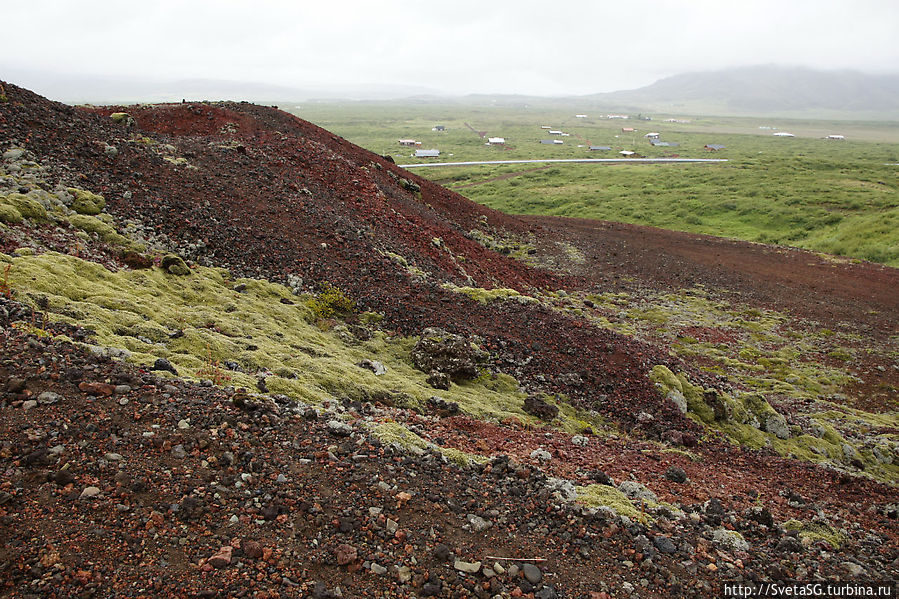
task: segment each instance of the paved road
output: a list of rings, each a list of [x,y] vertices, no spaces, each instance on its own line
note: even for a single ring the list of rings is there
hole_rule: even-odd
[[[607,158],[603,159],[549,159],[481,161],[461,162],[426,163],[398,165],[402,168],[409,168],[453,166],[495,165],[514,164],[547,163],[717,163],[728,162],[728,159],[701,159],[679,158]]]

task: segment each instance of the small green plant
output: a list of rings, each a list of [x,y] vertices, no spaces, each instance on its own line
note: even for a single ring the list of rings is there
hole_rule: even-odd
[[[0,103],[7,103],[9,100],[7,94],[6,96],[5,88],[1,83],[0,85]]]
[[[52,336],[52,334],[47,328],[47,315],[43,313],[41,320],[38,321],[36,312],[32,309],[31,319],[29,323],[19,322],[13,323],[12,327],[27,334],[33,335],[39,338],[47,338]]]
[[[308,305],[313,312],[317,320],[321,320],[334,317],[336,315],[345,315],[355,311],[355,303],[349,298],[337,287],[325,281],[321,286],[321,290],[316,297],[311,300]]]

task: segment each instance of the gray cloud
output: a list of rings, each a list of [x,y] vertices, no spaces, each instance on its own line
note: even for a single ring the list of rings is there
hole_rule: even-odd
[[[34,71],[153,80],[200,78],[261,82],[290,87],[349,86],[367,84],[417,85],[449,93],[583,94],[638,87],[674,73],[755,64],[778,64],[884,72],[896,70],[899,60],[899,4],[891,0],[826,0],[808,1],[648,0],[636,3],[599,1],[459,0],[449,3],[404,0],[390,1],[270,2],[165,0],[149,3],[116,3],[98,0],[67,2],[33,0],[4,6],[6,57],[0,59],[0,70]]]

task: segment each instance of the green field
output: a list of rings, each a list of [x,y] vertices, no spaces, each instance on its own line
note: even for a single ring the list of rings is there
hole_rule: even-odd
[[[397,163],[558,158],[617,158],[622,148],[646,157],[727,158],[729,163],[670,165],[632,164],[578,164],[441,167],[416,170],[420,174],[459,192],[473,200],[508,213],[557,215],[612,220],[798,247],[899,266],[899,166],[887,163],[899,163],[899,122],[806,121],[739,117],[675,117],[690,123],[665,123],[676,115],[652,115],[653,121],[605,119],[603,112],[583,110],[589,118],[575,118],[575,110],[501,106],[445,105],[327,104],[315,103],[292,108],[294,113],[376,153],[392,156]],[[412,159],[413,149],[399,146],[398,139],[421,140],[421,148],[441,149],[440,159]],[[642,136],[649,131],[660,132],[662,141],[677,142],[678,147],[654,147]],[[490,146],[475,131],[506,138],[506,146]],[[792,132],[797,137],[783,139],[772,135],[776,130]],[[564,137],[550,135],[541,125],[570,134]],[[587,145],[612,146],[610,151],[588,151]],[[709,153],[705,144],[722,144],[726,149]],[[541,139],[562,139],[562,145],[543,145]],[[847,137],[840,141],[822,139],[830,133]],[[437,123],[446,127],[444,133],[431,130]],[[622,127],[634,127],[636,133],[622,133]]]

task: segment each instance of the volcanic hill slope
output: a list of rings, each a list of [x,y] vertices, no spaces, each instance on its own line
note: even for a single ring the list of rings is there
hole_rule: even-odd
[[[509,216],[486,209],[287,113],[244,103],[201,103],[100,108],[69,108],[7,83],[0,101],[0,248],[2,252],[0,399],[0,592],[10,596],[485,597],[718,596],[723,581],[898,578],[897,424],[899,273],[894,269],[791,250],[609,223]]]

